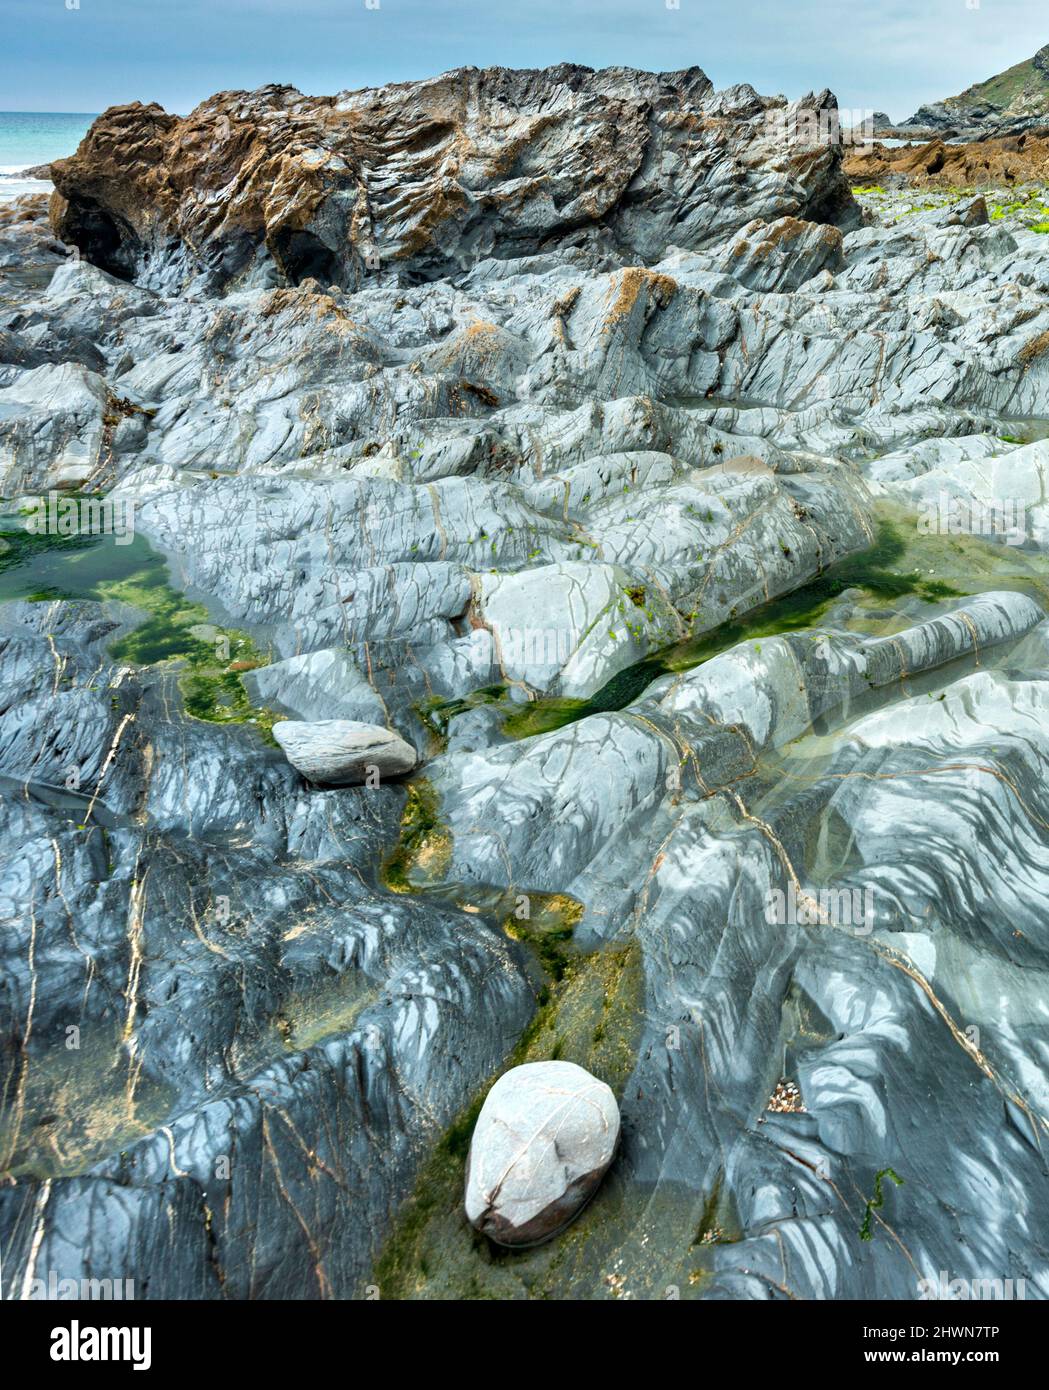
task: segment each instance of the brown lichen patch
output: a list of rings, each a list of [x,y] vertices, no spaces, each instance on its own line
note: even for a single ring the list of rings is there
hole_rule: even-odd
[[[790,216],[786,216],[770,227],[763,240],[772,246],[778,245],[782,242],[794,240],[804,234],[810,224]]]
[[[464,380],[461,384],[462,390],[471,394],[483,404],[493,408],[499,405],[499,399],[496,393],[481,384]]]
[[[272,318],[286,313],[297,321],[313,320],[337,331],[346,331],[357,326],[332,295],[301,287],[272,289],[261,297],[259,312],[261,318]]]
[[[502,330],[496,325],[488,321],[478,320],[469,325],[464,331],[464,336],[468,341],[475,342],[480,339],[484,345],[490,341],[500,342],[502,338]]]
[[[766,239],[773,247],[785,241],[797,239],[806,233],[815,231],[819,240],[829,247],[840,249],[843,241],[842,234],[839,229],[828,224],[816,224],[786,216],[771,228]]]
[[[434,230],[466,207],[466,195],[456,186],[445,186],[435,192],[426,211],[418,220],[412,229],[397,248],[395,254],[398,259],[406,259],[422,251],[432,244]]]
[[[616,297],[607,313],[604,323],[605,328],[615,325],[629,315],[643,290],[648,292],[660,309],[668,306],[677,290],[677,282],[670,277],[641,267],[628,267],[621,272],[613,287],[616,291]]]
[[[125,397],[119,397],[111,392],[107,398],[105,409],[102,417],[104,426],[111,428],[116,426],[124,418],[130,418],[136,415],[151,417],[157,413],[155,409],[142,407]]]
[[[1049,175],[1049,133],[1030,133],[951,146],[939,138],[917,145],[890,148],[878,142],[870,148],[850,154],[843,161],[844,173],[856,183],[878,182],[890,175],[902,175],[909,186],[963,189],[1044,181]]]
[[[486,373],[492,370],[502,361],[513,359],[517,346],[512,335],[494,323],[478,320],[457,332],[429,357],[429,365],[432,370],[453,372],[463,378],[470,378],[478,372]]]
[[[1049,330],[1046,330],[1024,344],[1017,355],[1017,361],[1028,367],[1035,361],[1043,357],[1049,350]]]
[[[581,292],[581,286],[574,286],[555,301],[552,310],[552,316],[565,317],[569,315],[577,302]]]
[[[496,408],[499,404],[499,399],[496,393],[482,384],[463,379],[451,386],[448,392],[448,404],[450,412],[455,415],[472,415],[474,403],[478,403],[487,408]]]
[[[726,474],[744,474],[770,477],[774,476],[774,470],[762,459],[754,455],[738,455],[711,465],[702,471],[704,477]]]
[[[710,127],[711,122],[694,111],[685,109],[679,109],[665,113],[663,117],[663,124],[667,130],[681,130],[692,133],[699,133]]]
[[[830,250],[840,252],[844,243],[839,229],[829,225],[812,223],[792,216],[785,216],[761,231],[760,237],[754,246],[746,237],[740,237],[732,247],[732,255],[738,259],[750,252],[754,260],[766,260],[777,249],[798,241],[807,234],[814,236]]]
[[[581,287],[575,286],[569,290],[555,301],[551,310],[551,317],[553,321],[553,333],[556,338],[566,349],[571,347],[566,321],[570,316],[581,292]]]

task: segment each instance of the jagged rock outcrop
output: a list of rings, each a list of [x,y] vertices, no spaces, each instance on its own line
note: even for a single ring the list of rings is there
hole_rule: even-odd
[[[949,143],[939,136],[922,144],[892,147],[876,142],[867,148],[849,152],[844,165],[847,175],[857,184],[894,180],[919,188],[963,189],[977,187],[989,189],[1044,183],[1049,177],[1049,131],[1033,130],[1014,136],[975,140],[969,143]]]
[[[1032,57],[982,82],[973,85],[960,94],[922,107],[897,127],[897,133],[906,136],[909,131],[940,132],[947,138],[980,139],[995,136],[1015,135],[1049,125],[1049,45],[1045,45]]]
[[[724,269],[748,289],[787,292],[798,289],[823,269],[831,273],[845,268],[841,233],[832,226],[814,224],[793,218],[781,218],[769,224],[759,219],[743,228],[729,246]]]
[[[201,274],[210,286],[298,284],[308,279],[356,289],[370,276],[392,269],[412,282],[466,269],[479,261],[587,247],[620,264],[652,263],[673,243],[692,250],[711,243],[756,216],[848,221],[856,212],[839,169],[840,150],[831,142],[784,144],[769,116],[784,105],[742,86],[717,95],[699,68],[664,74],[563,65],[538,71],[462,68],[431,80],[312,99],[287,86],[218,94],[181,119],[140,103],[110,109],[93,125],[75,156],[50,166],[56,192],[51,216],[56,233],[108,272],[172,289]],[[825,93],[804,99],[816,117],[834,101]]]

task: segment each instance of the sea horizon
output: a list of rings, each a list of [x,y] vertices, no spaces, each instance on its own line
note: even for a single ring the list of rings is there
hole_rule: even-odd
[[[0,203],[28,193],[49,191],[52,186],[48,180],[19,177],[24,171],[72,155],[98,113],[53,111],[49,112],[0,111]]]

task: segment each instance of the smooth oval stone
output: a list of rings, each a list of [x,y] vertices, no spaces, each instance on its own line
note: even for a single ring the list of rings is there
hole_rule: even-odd
[[[467,1217],[475,1228],[503,1246],[535,1245],[552,1237],[577,1215],[598,1187],[614,1156],[620,1133],[620,1114],[612,1089],[578,1065],[562,1060],[522,1064],[503,1075],[489,1091],[475,1126],[467,1166],[465,1204]]]
[[[398,776],[411,771],[417,764],[416,751],[396,733],[379,726],[351,720],[314,721],[279,721],[273,725],[273,734],[296,770],[311,781],[336,785],[359,784],[365,781],[370,769],[376,769],[380,777]]]

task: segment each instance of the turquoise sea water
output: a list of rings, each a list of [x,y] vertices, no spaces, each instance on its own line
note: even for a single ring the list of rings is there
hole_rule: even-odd
[[[13,176],[25,169],[71,155],[94,119],[91,113],[0,112],[0,201],[29,192],[49,191],[51,185],[45,181],[19,179]]]

